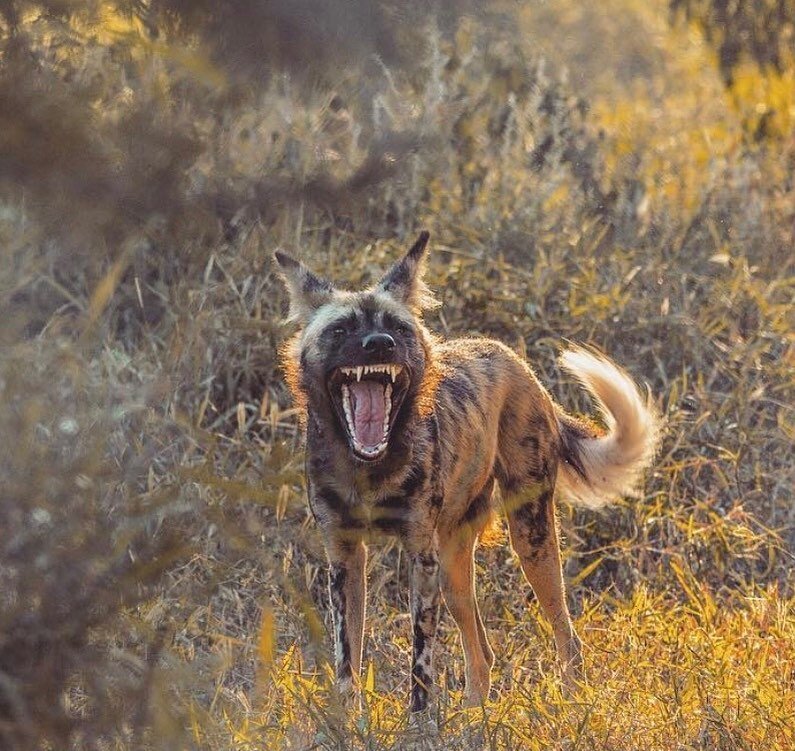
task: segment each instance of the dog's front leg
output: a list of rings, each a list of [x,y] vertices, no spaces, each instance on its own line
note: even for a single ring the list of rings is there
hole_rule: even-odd
[[[362,656],[366,592],[366,577],[365,573],[367,552],[365,544],[360,541],[352,544],[338,545],[328,551],[330,563],[329,576],[329,589],[334,633],[335,655],[335,673],[338,690],[344,695],[349,695],[358,690]]]
[[[418,712],[427,708],[429,692],[434,681],[433,658],[439,616],[440,594],[440,569],[438,552],[435,547],[411,554],[411,610],[413,630],[412,680],[411,691],[411,712]]]

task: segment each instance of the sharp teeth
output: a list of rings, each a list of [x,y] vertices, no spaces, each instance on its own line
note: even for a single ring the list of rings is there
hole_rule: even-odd
[[[395,364],[373,364],[369,365],[365,365],[349,367],[342,367],[339,369],[342,374],[349,377],[356,377],[356,381],[361,381],[362,377],[368,375],[376,373],[388,375],[393,383],[396,381],[397,377],[403,369],[401,365]]]
[[[343,385],[342,387],[343,405],[344,411],[349,428],[352,434],[354,432],[352,410],[350,402],[350,393],[347,385]]]
[[[389,425],[389,420],[391,412],[391,398],[392,388],[390,384],[387,384],[384,394],[385,406],[385,410],[383,423],[383,427],[384,435],[387,433]]]

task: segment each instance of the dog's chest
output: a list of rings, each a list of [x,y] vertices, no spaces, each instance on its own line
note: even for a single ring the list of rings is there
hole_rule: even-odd
[[[424,515],[425,501],[428,494],[426,483],[421,481],[417,483],[412,480],[414,470],[410,470],[397,477],[381,480],[364,473],[357,475],[353,493],[353,501],[358,505],[365,520],[367,530],[372,534],[394,535],[402,538],[407,536],[416,525],[421,522]]]
[[[352,530],[368,537],[381,535],[394,536],[407,540],[431,526],[436,515],[434,501],[442,497],[435,485],[436,477],[426,466],[413,465],[385,478],[361,468],[338,472],[324,462],[314,462],[310,459],[307,464],[311,506],[317,520],[321,525]]]

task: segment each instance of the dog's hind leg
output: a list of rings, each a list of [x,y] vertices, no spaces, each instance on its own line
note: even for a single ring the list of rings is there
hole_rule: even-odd
[[[474,567],[474,552],[477,536],[475,531],[468,524],[453,532],[443,544],[441,552],[442,589],[447,606],[454,618],[459,629],[465,658],[466,676],[466,687],[465,702],[467,706],[478,706],[488,698],[490,687],[490,671],[494,661],[494,655],[488,642],[486,632],[479,612],[475,594]]]
[[[519,558],[524,575],[534,591],[542,610],[551,623],[565,686],[571,691],[583,677],[581,643],[572,623],[568,608],[560,559],[559,544],[554,510],[553,493],[554,482],[546,478],[532,484],[515,493],[505,493],[503,502],[507,512],[512,547]]]
[[[335,658],[335,673],[338,688],[343,695],[349,694],[358,689],[361,666],[366,595],[366,583],[365,572],[367,552],[363,542],[336,544],[328,549],[330,562],[329,577],[329,587],[332,617],[334,628]]]

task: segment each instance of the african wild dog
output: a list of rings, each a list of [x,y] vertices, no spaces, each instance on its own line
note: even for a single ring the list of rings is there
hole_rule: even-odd
[[[283,252],[275,255],[290,294],[291,317],[303,326],[283,351],[288,383],[306,418],[306,468],[309,503],[323,533],[330,566],[329,585],[334,627],[336,676],[343,693],[357,688],[361,664],[366,590],[366,541],[374,534],[397,535],[409,555],[413,638],[411,710],[424,710],[433,681],[433,655],[441,593],[460,630],[466,665],[466,702],[477,705],[488,697],[493,656],[475,598],[472,553],[489,517],[496,484],[507,516],[512,546],[547,618],[551,621],[565,684],[570,687],[582,676],[581,642],[573,627],[565,599],[554,507],[555,488],[571,502],[596,508],[634,490],[641,473],[654,456],[659,426],[650,402],[621,369],[599,354],[578,347],[564,351],[560,362],[594,397],[607,427],[603,432],[565,413],[538,382],[528,364],[500,342],[479,338],[439,341],[422,324],[421,313],[434,302],[422,278],[422,262],[429,235],[424,231],[409,252],[372,288],[357,292],[341,291]]]

